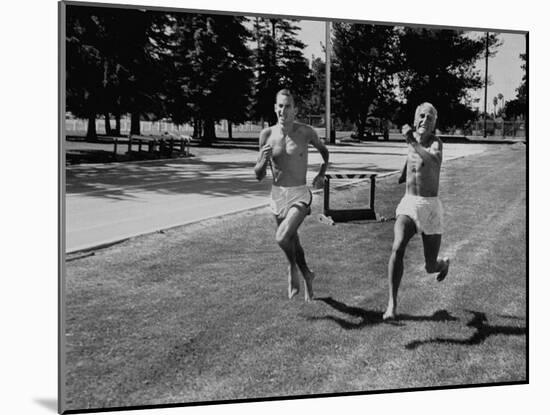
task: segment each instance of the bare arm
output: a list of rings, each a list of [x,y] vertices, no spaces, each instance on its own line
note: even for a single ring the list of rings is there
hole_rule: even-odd
[[[435,163],[439,165],[442,163],[442,144],[440,140],[436,138],[429,148],[425,148],[419,143],[415,141],[411,143],[409,143],[415,151],[424,161],[429,162]]]
[[[327,148],[323,142],[319,138],[317,134],[313,128],[311,129],[310,143],[318,150],[321,155],[323,159],[323,163],[320,168],[319,172],[315,178],[314,178],[312,183],[315,188],[319,188],[323,186],[324,180],[324,176],[328,167],[329,157],[329,152]]]
[[[266,176],[266,169],[268,165],[271,161],[271,153],[272,149],[267,143],[271,130],[268,128],[261,131],[259,139],[259,153],[257,161],[255,165],[254,170],[257,180],[260,181]]]
[[[414,135],[413,129],[406,123],[402,128],[402,132],[405,138],[408,145],[426,162],[431,163],[435,163],[440,165],[442,161],[442,142],[438,138],[434,137],[434,140],[429,148],[427,149],[420,144],[417,140]]]

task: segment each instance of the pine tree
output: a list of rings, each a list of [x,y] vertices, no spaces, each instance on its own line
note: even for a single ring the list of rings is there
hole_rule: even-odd
[[[333,27],[333,42],[334,60],[332,72],[333,91],[333,109],[339,118],[352,121],[356,125],[358,138],[362,138],[365,133],[368,117],[376,115],[377,109],[395,97],[395,76],[401,67],[401,63],[397,30],[391,26],[365,24],[335,23]]]
[[[246,46],[249,34],[243,24],[244,18],[236,16],[209,15],[181,13],[174,16],[175,22],[173,29],[173,62],[171,88],[169,100],[169,112],[173,120],[178,123],[192,121],[195,127],[194,136],[201,139],[203,145],[210,145],[215,138],[215,122],[225,119],[231,122],[241,122],[245,120],[249,103],[252,76],[250,54]]]
[[[123,113],[132,113],[132,134],[139,134],[139,122],[141,115],[156,117],[162,117],[162,68],[160,64],[161,48],[165,34],[164,14],[141,10],[69,5],[67,11],[67,109],[76,115],[88,118],[89,124],[87,136],[91,139],[96,138],[95,119],[98,114],[105,114],[107,126],[110,113],[114,111],[117,121]],[[120,133],[120,124],[118,120],[116,130]]]
[[[468,97],[469,90],[482,88],[483,80],[479,71],[475,71],[475,64],[480,58],[484,57],[486,48],[485,37],[475,38],[459,30],[414,28],[407,27],[401,32],[400,43],[404,58],[404,68],[399,77],[399,85],[406,102],[399,123],[412,122],[411,118],[417,105],[426,101],[430,102],[438,109],[438,127],[442,129],[455,126],[461,126],[468,120],[473,118],[475,114],[465,103]],[[489,37],[489,48],[497,46],[498,40],[494,34]]]
[[[520,58],[522,59],[523,63],[521,67],[524,72],[522,77],[522,81],[520,85],[516,90],[516,96],[513,100],[506,102],[504,109],[505,114],[509,118],[525,118],[527,114],[527,54],[520,54]]]
[[[275,95],[281,88],[289,88],[293,93],[298,108],[302,99],[309,96],[312,85],[311,71],[303,54],[304,44],[298,39],[297,35],[299,28],[296,24],[298,20],[270,18],[270,19],[257,17],[253,21],[253,33],[256,45],[254,50],[256,77],[254,88],[254,98],[252,108],[252,117],[259,120],[275,121],[274,108]]]

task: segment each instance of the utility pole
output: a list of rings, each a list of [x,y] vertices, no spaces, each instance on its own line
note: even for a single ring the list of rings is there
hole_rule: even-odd
[[[485,87],[484,108],[484,138],[488,137],[487,136],[487,100],[488,78],[488,68],[489,46],[489,32],[486,32],[486,44],[485,65]]]
[[[325,112],[326,112],[325,117],[326,130],[325,137],[325,142],[332,144],[331,129],[331,123],[330,88],[330,84],[331,52],[331,39],[330,41],[331,24],[329,20],[326,23],[326,49],[325,47],[326,53],[325,76],[326,80],[325,97],[326,95]]]

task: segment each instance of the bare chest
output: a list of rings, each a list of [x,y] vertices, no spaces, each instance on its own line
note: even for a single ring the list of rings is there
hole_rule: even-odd
[[[283,158],[303,158],[307,156],[307,145],[303,139],[299,138],[294,138],[288,135],[284,136],[274,137],[272,145],[273,151],[273,155],[274,159]]]
[[[414,173],[419,171],[423,168],[425,163],[422,159],[417,153],[413,151],[409,151],[408,156],[408,165],[410,170]]]

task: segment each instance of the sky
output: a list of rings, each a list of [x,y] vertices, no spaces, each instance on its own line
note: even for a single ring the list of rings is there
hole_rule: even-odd
[[[487,108],[490,113],[493,107],[493,98],[502,92],[505,101],[516,98],[516,89],[521,83],[523,72],[521,68],[522,62],[518,55],[526,52],[526,39],[524,34],[500,33],[499,38],[502,44],[499,46],[495,56],[489,58],[488,66],[489,70],[489,85],[487,89],[488,104]],[[325,21],[318,21],[302,20],[299,25],[302,27],[298,37],[307,45],[304,52],[306,58],[311,59],[312,55],[325,59],[325,55],[322,49],[321,43],[325,45]],[[472,97],[480,99],[478,103],[474,105],[483,111],[484,88],[477,91],[472,91]],[[482,59],[477,62],[476,67],[480,72],[483,78],[485,71],[485,59]],[[484,32],[472,32],[472,35],[484,36]]]
[[[325,29],[326,23],[323,21],[318,21],[302,20],[299,24],[302,29],[299,34],[300,40],[306,44],[304,54],[307,59],[311,60],[313,55],[316,57],[320,57],[325,61],[325,54],[322,49],[321,42],[324,47],[326,38]]]
[[[502,92],[505,101],[516,98],[516,90],[521,83],[522,77],[524,72],[521,68],[523,62],[519,57],[520,54],[526,52],[526,37],[522,34],[500,33],[499,38],[503,44],[498,47],[496,55],[489,58],[488,64],[489,82],[487,90],[488,104],[487,109],[491,113],[493,97]],[[476,95],[481,99],[479,103],[481,111],[483,107],[484,90],[482,89],[471,95]],[[485,65],[484,58],[476,64],[476,69],[480,69],[484,77]]]

